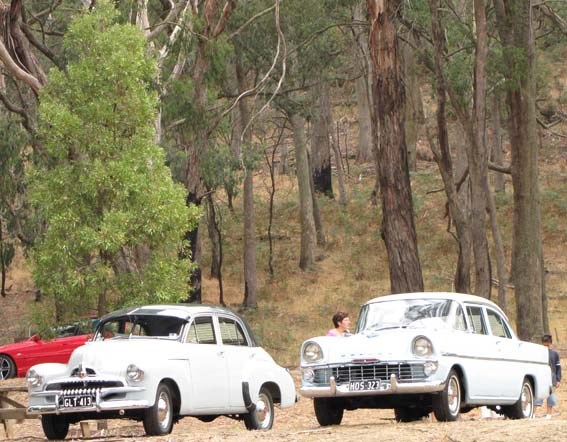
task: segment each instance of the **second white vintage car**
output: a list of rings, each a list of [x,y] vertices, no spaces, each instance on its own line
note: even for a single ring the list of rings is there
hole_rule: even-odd
[[[301,348],[302,395],[314,399],[315,414],[321,426],[340,424],[344,411],[362,408],[394,408],[396,421],[405,422],[417,420],[433,412],[438,421],[455,421],[459,414],[480,406],[486,406],[511,419],[533,417],[535,401],[548,397],[551,387],[551,372],[548,363],[548,350],[544,346],[519,340],[514,333],[505,315],[497,305],[486,299],[471,295],[451,293],[414,293],[379,297],[367,302],[361,309],[355,335],[347,337],[315,337],[304,342]]]
[[[174,422],[185,416],[194,416],[207,423],[221,415],[242,419],[248,429],[266,430],[271,428],[274,420],[274,403],[278,403],[282,408],[292,406],[297,399],[294,383],[289,371],[276,364],[267,352],[258,346],[249,327],[241,317],[228,309],[219,307],[176,305],[155,305],[120,310],[102,317],[92,341],[75,350],[67,364],[38,364],[27,372],[29,395],[28,413],[40,415],[43,429],[47,439],[62,439],[66,437],[70,424],[89,419],[129,418],[142,421],[147,435],[162,435],[170,433]]]

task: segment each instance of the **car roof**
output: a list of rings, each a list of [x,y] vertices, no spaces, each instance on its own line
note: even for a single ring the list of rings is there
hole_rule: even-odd
[[[505,313],[500,308],[500,307],[488,299],[479,296],[467,294],[450,292],[417,292],[413,293],[386,295],[374,298],[366,302],[365,305],[380,302],[405,299],[448,299],[463,303],[471,303],[480,304],[492,307],[498,311],[504,316],[506,317]]]
[[[101,318],[101,322],[116,317],[127,315],[149,315],[172,316],[182,319],[187,319],[197,314],[206,313],[229,314],[234,316],[238,316],[235,312],[225,307],[209,305],[171,304],[172,305],[165,304],[161,305],[151,305],[128,307],[111,312]]]

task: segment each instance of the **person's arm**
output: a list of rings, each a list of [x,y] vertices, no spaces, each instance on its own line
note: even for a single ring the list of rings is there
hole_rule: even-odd
[[[559,386],[559,384],[562,378],[562,372],[561,368],[560,357],[558,352],[556,352],[557,357],[556,362],[556,372],[557,386]]]

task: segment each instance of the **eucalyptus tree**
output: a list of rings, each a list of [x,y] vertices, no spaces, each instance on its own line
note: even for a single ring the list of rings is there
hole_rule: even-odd
[[[157,102],[152,86],[156,73],[156,63],[147,56],[146,40],[140,30],[130,24],[118,24],[118,14],[112,3],[104,0],[97,2],[97,7],[73,20],[64,38],[64,48],[68,62],[65,71],[51,69],[47,83],[40,92],[40,133],[45,150],[45,161],[34,168],[30,184],[31,198],[47,227],[33,250],[33,276],[36,286],[58,302],[97,302],[100,315],[111,305],[138,302],[171,302],[181,299],[186,292],[183,263],[177,259],[185,229],[196,222],[197,210],[185,207],[184,189],[173,182],[163,151],[155,143],[154,121]]]
[[[382,205],[382,217],[381,234],[387,250],[390,274],[391,293],[423,291],[424,285],[418,251],[408,163],[404,127],[404,106],[405,100],[400,51],[397,32],[397,16],[402,6],[401,0],[386,0],[379,2],[367,0],[370,23],[370,49],[372,64],[372,79],[373,103],[375,107],[374,115],[379,121],[380,135],[377,161]]]
[[[4,297],[7,292],[6,285],[6,275],[15,253],[15,246],[18,241],[26,248],[33,242],[34,230],[25,220],[31,218],[28,216],[29,208],[24,198],[25,180],[25,165],[23,152],[29,143],[29,138],[17,120],[13,115],[1,114],[0,119],[0,259],[1,281],[0,293]]]
[[[313,121],[321,115],[314,115],[316,98],[310,91],[318,82],[329,80],[343,61],[344,39],[338,26],[347,22],[350,2],[331,0],[318,1],[312,0],[305,1],[293,0],[280,3],[280,21],[274,20],[272,15],[266,13],[272,2],[267,0],[257,3],[254,14],[259,18],[241,30],[234,38],[241,52],[244,64],[251,76],[255,75],[258,80],[253,87],[253,95],[271,100],[272,107],[285,115],[290,124],[294,144],[300,206],[301,239],[299,264],[303,270],[314,267],[316,236],[313,204],[318,204],[311,191],[311,169],[309,163],[307,121]],[[279,54],[280,59],[274,64],[274,54]],[[328,166],[324,166],[327,174],[331,171]]]
[[[538,148],[536,124],[536,70],[535,33],[533,17],[533,2],[529,0],[494,0],[499,34],[502,41],[506,83],[506,99],[509,110],[508,128],[510,136],[512,162],[511,167],[514,199],[512,257],[513,278],[515,286],[518,333],[521,338],[527,340],[537,340],[544,332],[546,313],[544,306],[544,274],[538,165]]]

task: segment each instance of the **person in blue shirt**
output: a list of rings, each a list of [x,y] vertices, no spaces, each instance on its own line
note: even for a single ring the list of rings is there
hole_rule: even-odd
[[[559,352],[553,349],[552,340],[552,335],[546,333],[542,338],[542,344],[548,348],[549,354],[549,363],[552,375],[552,391],[547,400],[547,412],[544,417],[548,419],[551,418],[553,411],[553,407],[557,405],[557,397],[555,393],[556,389],[559,388],[562,376]],[[539,401],[537,405],[541,406],[542,402]]]

